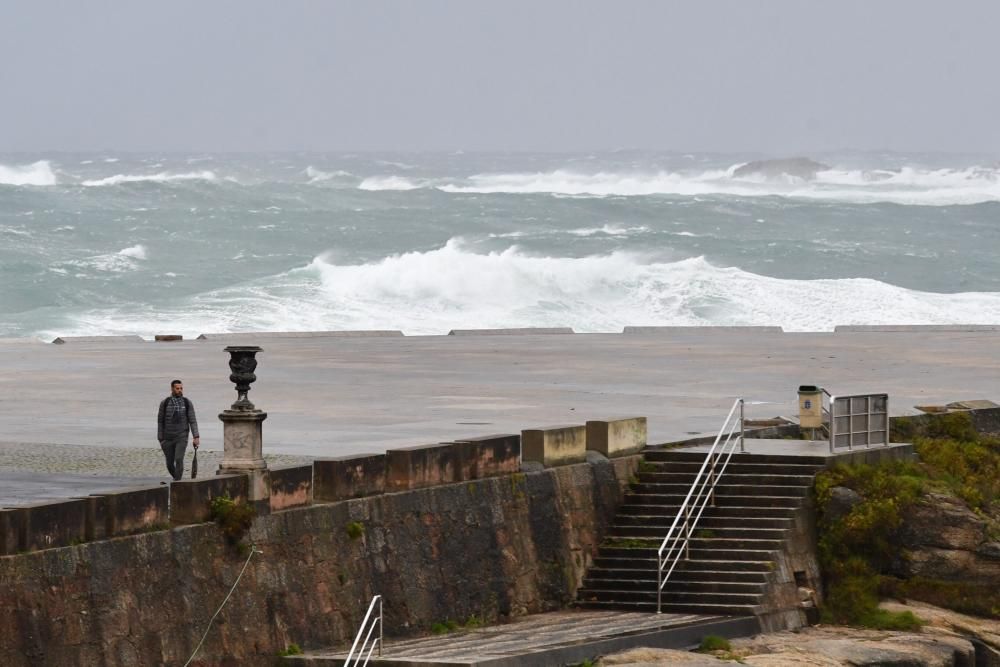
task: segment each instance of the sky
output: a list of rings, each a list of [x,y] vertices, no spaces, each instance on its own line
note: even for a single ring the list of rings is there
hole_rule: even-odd
[[[1000,153],[1000,94],[997,41],[1000,1],[743,0],[637,1],[542,0],[298,1],[100,1],[0,0],[0,152],[117,150],[234,151],[418,151],[422,150],[565,151],[616,149],[751,151],[778,154],[839,150],[872,150]]]

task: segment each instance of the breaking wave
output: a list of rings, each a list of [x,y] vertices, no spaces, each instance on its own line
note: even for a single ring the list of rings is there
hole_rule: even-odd
[[[211,182],[215,182],[219,180],[218,176],[213,172],[208,170],[198,171],[199,172],[171,173],[164,172],[153,174],[142,175],[124,174],[119,174],[99,179],[81,181],[81,185],[91,187],[112,186],[130,183],[142,183],[146,182],[159,183],[168,183],[180,181],[192,181],[199,180]]]
[[[305,174],[311,184],[342,178],[352,177],[353,173],[343,170],[337,170],[330,172],[323,171],[310,165],[306,167]]]
[[[404,191],[413,190],[425,187],[425,183],[415,181],[408,178],[397,176],[375,176],[366,178],[358,185],[358,189],[372,191]]]
[[[0,185],[27,186],[51,186],[57,184],[57,178],[48,160],[42,160],[28,165],[18,166],[8,166],[0,164]]]
[[[863,204],[884,202],[908,205],[958,205],[1000,201],[1000,169],[987,167],[930,170],[905,167],[898,170],[830,170],[818,172],[814,181],[791,177],[772,179],[733,176],[738,164],[729,168],[699,172],[610,172],[584,173],[562,169],[548,172],[481,174],[434,185],[440,190],[451,193],[507,194],[549,194],[561,196],[588,196],[592,197],[661,195],[690,196],[728,195],[746,197],[775,196],[819,200],[829,200]],[[393,178],[383,178],[379,189],[411,189],[421,186],[404,178],[406,187],[394,188]]]
[[[319,256],[307,266],[246,285],[205,293],[174,309],[139,312],[94,311],[80,316],[76,333],[152,333],[165,326],[182,334],[236,330],[396,329],[412,334],[440,334],[454,328],[569,326],[580,332],[619,332],[628,325],[780,325],[788,331],[828,331],[838,324],[1000,324],[1000,293],[937,294],[906,289],[870,279],[793,280],[768,277],[737,269],[717,267],[698,257],[669,263],[628,251],[579,258],[530,256],[516,246],[483,255],[468,250],[455,238],[439,249],[394,255],[366,264],[337,264]]]

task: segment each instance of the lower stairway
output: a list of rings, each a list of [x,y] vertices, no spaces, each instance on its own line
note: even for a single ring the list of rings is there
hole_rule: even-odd
[[[824,467],[825,457],[734,453],[716,488],[715,506],[706,507],[690,542],[689,559],[681,559],[663,589],[662,606],[663,612],[745,616],[760,614],[774,577],[778,557],[795,523],[795,515],[808,501],[815,473]],[[657,610],[657,552],[707,455],[703,452],[647,449],[632,489],[627,493],[612,526],[578,592],[577,607],[653,612]]]

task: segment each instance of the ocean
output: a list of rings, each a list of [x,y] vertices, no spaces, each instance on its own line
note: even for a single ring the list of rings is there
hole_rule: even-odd
[[[987,156],[868,153],[809,155],[823,165],[811,174],[736,171],[761,155],[621,152],[571,154],[406,153],[402,154],[0,154],[0,337],[179,333],[188,337],[213,332],[399,329],[408,334],[442,334],[456,328],[569,326],[580,332],[616,332],[628,325],[779,325],[787,331],[828,331],[846,324],[1000,324],[1000,160]]]

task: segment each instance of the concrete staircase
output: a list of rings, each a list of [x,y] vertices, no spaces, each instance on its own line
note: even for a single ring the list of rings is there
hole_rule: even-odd
[[[796,513],[806,500],[816,472],[824,467],[824,457],[769,454],[734,454],[716,489],[716,507],[707,507],[691,540],[690,559],[680,561],[663,590],[663,612],[743,616],[759,614],[775,567],[775,556],[783,547]],[[656,612],[657,551],[707,455],[702,452],[651,449],[645,452],[646,464],[618,512],[616,519],[578,593],[578,607]]]

